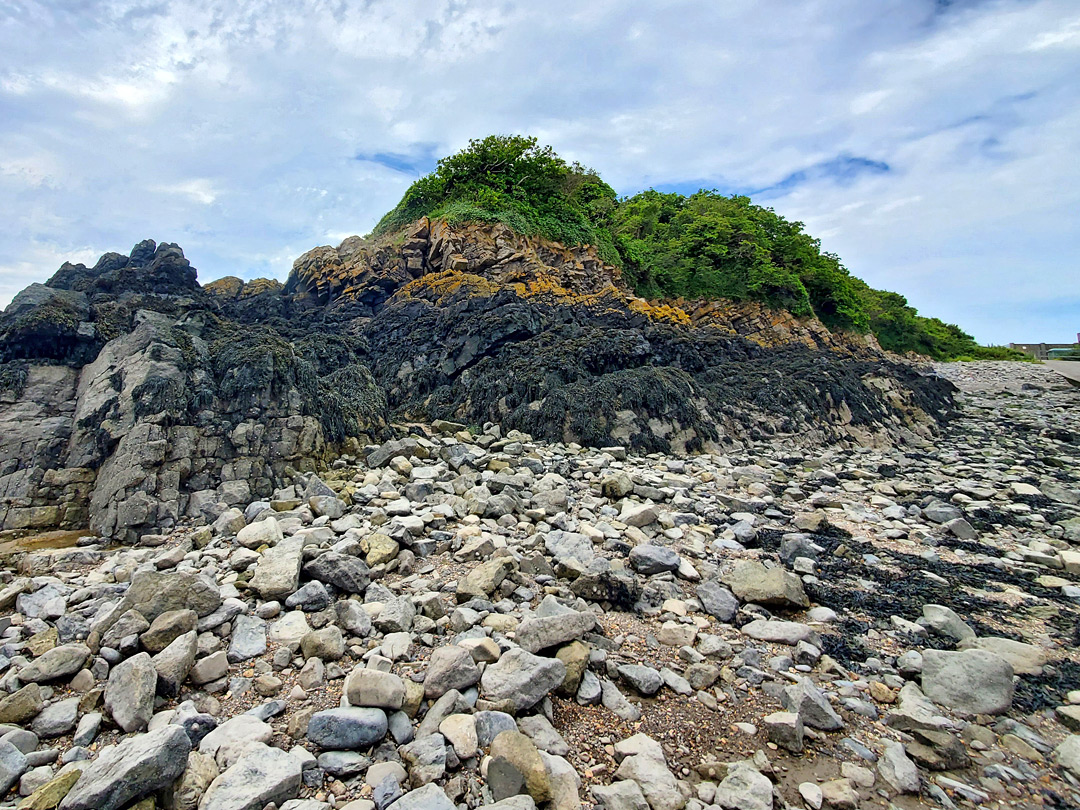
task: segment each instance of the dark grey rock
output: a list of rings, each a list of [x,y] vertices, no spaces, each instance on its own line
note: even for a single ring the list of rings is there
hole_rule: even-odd
[[[323,582],[314,580],[302,586],[286,599],[285,606],[291,609],[298,608],[306,612],[315,612],[323,610],[330,605],[332,600]]]
[[[116,724],[126,732],[139,731],[145,729],[153,713],[158,678],[156,670],[149,654],[144,652],[122,662],[112,669],[104,694],[104,705]]]
[[[634,547],[630,552],[629,561],[634,570],[645,575],[652,575],[677,570],[680,563],[679,555],[671,549],[650,544],[643,544]]]
[[[807,678],[803,678],[797,683],[786,687],[781,694],[781,701],[787,711],[797,713],[805,725],[819,730],[832,731],[843,728],[844,722],[832,707],[824,693]]]
[[[87,765],[78,781],[60,804],[60,810],[117,810],[145,796],[168,787],[184,772],[192,745],[181,728],[169,725],[125,740],[119,744],[102,749],[97,758]]]
[[[363,638],[369,635],[372,629],[372,624],[370,616],[356,600],[339,600],[335,606],[337,621],[344,631],[351,635]]]
[[[517,724],[513,717],[509,714],[497,711],[479,711],[474,716],[479,748],[488,748],[496,736],[503,731],[517,731]]]
[[[304,574],[310,578],[336,587],[345,593],[360,594],[364,593],[370,581],[370,570],[364,561],[359,558],[331,551],[320,555],[303,567]]]
[[[74,697],[58,701],[46,707],[34,720],[31,727],[34,733],[43,739],[61,736],[69,732],[75,727],[78,711],[79,697]]]
[[[373,621],[376,628],[385,633],[410,632],[417,611],[411,600],[407,595],[386,600],[379,614]]]
[[[441,778],[446,770],[448,752],[444,737],[438,733],[433,733],[419,738],[401,748],[400,752],[403,759],[407,764],[412,785],[423,785]]]
[[[0,739],[0,796],[4,795],[20,778],[30,767],[26,755],[11,742],[5,739]]]
[[[545,649],[572,641],[579,638],[594,627],[597,616],[588,612],[569,611],[559,615],[529,619],[521,623],[515,631],[515,639],[520,647],[532,653],[537,653]]]
[[[256,616],[245,615],[236,617],[234,624],[227,657],[230,663],[236,663],[256,657],[266,652],[267,648],[266,621]]]
[[[442,788],[434,784],[428,784],[407,793],[391,806],[396,810],[455,810],[455,806],[446,795]]]
[[[190,672],[195,662],[197,653],[197,633],[193,630],[175,638],[163,650],[153,657],[152,662],[157,674],[157,694],[167,698],[177,697],[182,684]]]
[[[331,775],[340,778],[347,778],[367,770],[371,763],[371,759],[355,751],[328,751],[319,755],[317,762],[319,767]]]
[[[705,611],[721,622],[729,623],[733,620],[739,609],[739,602],[732,592],[719,581],[714,579],[704,581],[697,586],[696,591],[697,596]]]
[[[307,736],[311,742],[327,750],[347,750],[366,749],[377,743],[385,736],[388,727],[386,713],[380,709],[370,708],[349,707],[324,710],[313,715],[308,725]]]
[[[71,676],[77,673],[84,665],[91,655],[91,650],[85,644],[71,644],[58,646],[46,652],[19,671],[19,680],[25,683],[38,683],[51,681]]]
[[[663,684],[663,679],[658,671],[647,666],[635,664],[626,664],[618,667],[619,675],[641,694],[647,696],[655,694]]]
[[[567,670],[562,661],[552,658],[542,658],[520,648],[513,648],[502,655],[498,662],[488,665],[481,678],[481,695],[492,701],[510,700],[516,711],[521,711],[534,705],[563,682]]]
[[[460,691],[476,684],[480,679],[480,672],[470,653],[466,649],[453,645],[446,645],[433,651],[429,660],[424,682],[425,696],[430,699],[438,698],[452,689]]]

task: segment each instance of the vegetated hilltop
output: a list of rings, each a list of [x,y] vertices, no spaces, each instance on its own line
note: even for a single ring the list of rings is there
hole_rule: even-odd
[[[303,471],[322,469],[343,451],[352,457],[403,422],[444,420],[478,428],[489,422],[550,441],[651,452],[733,451],[756,439],[791,448],[837,444],[921,446],[953,411],[952,384],[881,352],[869,334],[835,325],[859,320],[857,284],[795,227],[743,201],[701,194],[667,224],[664,198],[620,202],[595,175],[565,163],[525,138],[477,142],[413,187],[374,237],[314,248],[297,259],[287,283],[226,278],[203,287],[178,245],[142,242],[129,255],[107,254],[92,267],[67,263],[45,284],[30,285],[0,316],[0,526],[7,528],[83,527],[129,539],[272,494]],[[650,289],[671,297],[645,301],[634,289]]]
[[[688,196],[649,190],[622,200],[594,171],[565,161],[533,138],[517,136],[490,136],[439,162],[435,171],[413,183],[397,206],[376,225],[375,236],[397,232],[421,217],[443,218],[452,223],[475,221],[504,223],[523,235],[537,235],[569,245],[594,244],[601,258],[621,268],[622,276],[636,294],[648,299],[668,298],[752,300],[802,316],[815,316],[832,329],[872,332],[884,349],[901,353],[912,351],[935,358],[1024,359],[1016,353],[1000,347],[983,347],[957,326],[919,315],[901,294],[873,289],[849,273],[837,256],[821,250],[821,242],[803,231],[802,223],[788,221],[771,209],[753,204],[748,197],[703,190]]]

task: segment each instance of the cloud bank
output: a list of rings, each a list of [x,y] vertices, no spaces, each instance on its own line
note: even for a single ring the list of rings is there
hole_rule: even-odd
[[[702,187],[744,193],[799,221],[871,285],[902,292],[923,312],[960,325],[984,342],[1070,340],[1080,328],[1080,83],[1080,11],[1072,0],[817,0],[813,2],[707,3],[683,0],[552,0],[543,4],[501,0],[397,0],[215,3],[198,0],[74,0],[62,4],[15,0],[0,9],[0,267],[0,306],[27,283],[45,280],[64,260],[89,261],[147,238],[180,243],[205,282],[224,275],[284,277],[300,252],[367,230],[437,158],[489,133],[528,133],[600,172],[621,194],[652,187],[690,191]]]

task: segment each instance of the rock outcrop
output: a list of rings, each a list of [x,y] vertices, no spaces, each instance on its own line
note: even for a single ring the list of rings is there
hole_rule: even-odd
[[[502,224],[456,226],[423,220],[389,247],[350,237],[337,248],[316,248],[298,259],[285,290],[296,308],[309,307],[327,321],[345,317],[367,344],[366,360],[396,417],[480,424],[491,421],[549,439],[599,446],[618,444],[642,450],[685,452],[733,445],[746,438],[780,434],[799,443],[909,441],[928,435],[950,406],[950,387],[885,357],[866,336],[833,334],[815,319],[801,319],[751,303],[688,301],[650,302],[634,297],[614,266],[604,264],[591,247],[570,248],[517,234]],[[232,303],[240,320],[257,319],[258,313]]]
[[[917,443],[930,436],[951,409],[951,385],[883,355],[870,338],[832,333],[821,324],[751,304],[724,302],[646,302],[633,296],[615,267],[604,264],[590,246],[570,247],[518,235],[503,225],[454,225],[423,220],[399,236],[371,241],[352,236],[337,247],[319,247],[298,258],[287,283],[227,278],[203,287],[177,245],[140,242],[128,257],[107,253],[94,267],[66,264],[46,283],[23,290],[0,317],[0,527],[5,529],[88,528],[102,536],[129,539],[170,529],[189,517],[216,519],[227,510],[300,481],[297,474],[324,468],[342,451],[356,456],[394,418],[481,425],[490,421],[549,440],[680,453],[740,446],[744,440],[776,435],[795,445]]]
[[[0,319],[0,526],[7,529],[63,527],[86,528],[108,537],[132,537],[174,526],[185,516],[216,517],[222,510],[269,494],[296,473],[328,462],[328,442],[358,436],[384,422],[384,398],[362,364],[318,356],[328,346],[316,336],[302,347],[290,343],[271,330],[241,328],[222,314],[216,298],[199,288],[194,272],[178,247],[143,242],[127,258],[107,253],[94,268],[65,264],[46,285],[36,285],[19,294]]]

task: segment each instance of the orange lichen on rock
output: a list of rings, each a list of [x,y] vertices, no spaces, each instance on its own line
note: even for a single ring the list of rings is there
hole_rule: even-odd
[[[568,246],[538,237],[522,236],[504,224],[462,223],[423,219],[395,235],[374,239],[348,238],[337,247],[318,247],[296,260],[290,285],[293,294],[311,296],[324,304],[337,299],[361,301],[376,311],[390,299],[420,297],[440,305],[459,293],[480,298],[511,292],[520,299],[564,307],[581,307],[594,316],[632,313],[655,324],[718,330],[724,335],[741,336],[765,348],[798,345],[850,354],[878,348],[864,337],[831,331],[815,318],[801,318],[754,301],[661,299],[647,300],[636,297],[623,280],[619,269],[602,261],[593,246]],[[226,279],[216,283],[226,288]]]
[[[453,296],[460,293],[470,296],[483,297],[491,296],[500,290],[501,286],[479,275],[452,270],[446,270],[439,272],[426,274],[410,282],[397,292],[397,296],[403,298],[422,298],[438,305],[443,304]]]
[[[234,298],[239,295],[244,285],[243,279],[233,276],[227,276],[220,279],[204,284],[203,290],[215,295],[227,298]]]
[[[277,293],[283,289],[283,284],[275,279],[259,278],[246,282],[236,276],[227,276],[202,286],[204,290],[219,297],[240,299],[253,297],[265,292]]]
[[[664,301],[651,302],[644,299],[633,298],[628,301],[628,307],[631,311],[644,316],[653,321],[676,324],[683,326],[692,326],[691,318],[683,308]]]

